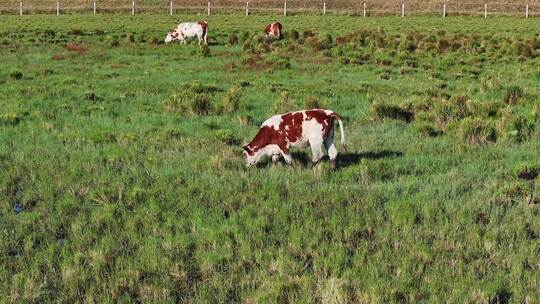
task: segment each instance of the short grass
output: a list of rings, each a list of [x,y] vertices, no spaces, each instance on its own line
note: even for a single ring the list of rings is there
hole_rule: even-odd
[[[0,25],[0,303],[84,302],[277,303],[535,303],[540,297],[540,157],[540,43],[538,19],[496,18],[376,18],[297,16],[282,18],[286,39],[274,42],[261,38],[261,30],[272,16],[210,16],[210,48],[159,43],[178,20],[198,20],[201,16],[3,16]],[[245,169],[240,147],[254,136],[261,122],[277,111],[320,105],[343,115],[349,152],[338,155],[339,170],[332,172],[327,161],[311,170],[306,168],[307,151],[295,150],[293,167],[264,165]]]

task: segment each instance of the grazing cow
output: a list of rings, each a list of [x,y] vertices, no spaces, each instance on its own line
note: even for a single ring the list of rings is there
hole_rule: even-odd
[[[313,109],[286,113],[286,114],[272,116],[263,123],[259,131],[253,140],[248,144],[243,147],[247,166],[253,165],[260,161],[263,156],[271,156],[275,164],[281,155],[287,164],[292,164],[292,159],[289,151],[290,147],[306,147],[310,144],[312,152],[312,165],[318,164],[323,155],[322,145],[324,144],[334,169],[337,152],[333,142],[334,136],[334,120],[338,120],[341,136],[341,145],[345,148],[344,130],[340,116],[331,110]]]
[[[279,39],[283,38],[282,37],[282,25],[278,22],[274,22],[272,23],[267,25],[265,29],[266,38],[267,37],[271,37]]]
[[[180,23],[176,28],[171,31],[167,33],[165,40],[165,44],[174,40],[178,40],[185,45],[187,38],[197,37],[200,45],[203,40],[206,45],[207,43],[207,29],[208,25],[206,21],[200,21],[198,22]]]

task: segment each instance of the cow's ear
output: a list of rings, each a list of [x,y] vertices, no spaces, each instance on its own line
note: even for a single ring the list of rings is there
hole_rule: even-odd
[[[247,152],[251,152],[251,150],[248,145],[244,145],[243,148],[243,150]]]

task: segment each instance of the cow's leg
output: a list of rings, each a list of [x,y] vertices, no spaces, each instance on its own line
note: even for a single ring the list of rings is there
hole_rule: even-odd
[[[292,158],[290,154],[289,153],[289,149],[287,148],[282,148],[280,152],[281,152],[281,156],[283,157],[286,164],[288,165],[292,165]]]
[[[279,159],[280,155],[281,154],[273,154],[272,157],[272,164],[275,165]]]
[[[329,134],[324,143],[330,160],[332,165],[332,169],[336,169],[336,164],[337,150],[334,144],[334,134],[333,129],[332,129]]]
[[[312,152],[312,161],[311,166],[315,166],[320,160],[324,154],[322,148],[322,138],[315,138],[311,140],[309,140]]]

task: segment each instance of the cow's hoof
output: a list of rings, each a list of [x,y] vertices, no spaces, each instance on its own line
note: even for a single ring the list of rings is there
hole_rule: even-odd
[[[336,170],[336,163],[335,159],[333,160],[331,160],[331,164],[332,170]]]

